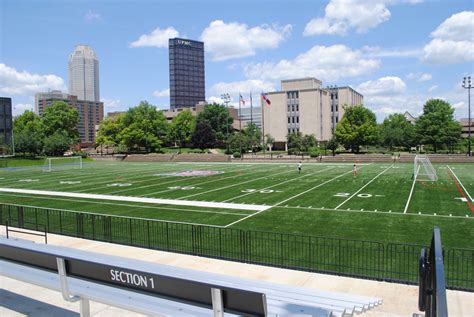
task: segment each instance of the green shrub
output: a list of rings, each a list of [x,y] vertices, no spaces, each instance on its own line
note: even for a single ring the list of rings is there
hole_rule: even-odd
[[[240,152],[234,152],[233,155],[234,158],[240,158],[241,156]]]

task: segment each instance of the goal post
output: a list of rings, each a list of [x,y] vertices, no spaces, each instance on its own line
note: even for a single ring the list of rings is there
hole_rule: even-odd
[[[45,161],[44,167],[45,167],[44,171],[51,172],[51,171],[60,170],[77,169],[81,169],[83,168],[83,164],[82,157],[80,156],[73,156],[69,157],[62,157],[46,158]]]
[[[429,159],[428,156],[424,155],[416,155],[414,161],[414,169],[413,176],[415,180],[422,181],[437,181],[438,179],[436,171]]]

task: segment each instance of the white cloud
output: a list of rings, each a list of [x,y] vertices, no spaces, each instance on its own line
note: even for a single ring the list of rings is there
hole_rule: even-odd
[[[438,89],[438,86],[436,85],[431,86],[428,90],[428,92],[433,92],[434,90]]]
[[[13,115],[15,116],[19,115],[28,110],[33,111],[33,105],[29,104],[17,104],[13,106]]]
[[[370,72],[378,68],[381,62],[377,59],[365,58],[362,52],[358,50],[353,50],[344,45],[335,45],[331,46],[315,46],[306,52],[302,53],[292,60],[282,60],[277,63],[268,62],[245,65],[245,74],[249,78],[273,79],[271,80],[298,78],[305,77],[315,77],[324,81],[332,81],[343,78],[359,76]]]
[[[114,99],[102,98],[101,100],[104,104],[104,111],[105,113],[117,111],[122,111],[126,110],[126,107],[123,105],[122,104],[120,99]]]
[[[291,25],[287,25],[283,27],[279,27],[275,25],[263,25],[252,27],[236,22],[227,23],[221,20],[216,20],[211,22],[207,28],[201,33],[201,40],[205,42],[206,51],[211,53],[213,61],[221,61],[236,58],[240,58],[255,55],[257,49],[271,49],[276,48],[291,34]]]
[[[170,95],[170,89],[165,89],[160,91],[158,90],[153,92],[153,94],[154,96],[159,98],[162,97],[169,97]]]
[[[387,6],[404,3],[415,4],[422,2],[424,0],[331,0],[325,8],[325,13],[324,17],[315,18],[308,22],[303,33],[304,36],[308,36],[324,34],[335,35],[345,35],[349,30],[354,29],[359,33],[363,33],[390,19],[391,13]]]
[[[0,93],[4,95],[32,95],[38,92],[44,92],[50,90],[65,90],[66,88],[63,78],[51,74],[45,75],[34,74],[24,71],[20,72],[15,69],[4,64],[0,63]]]
[[[364,51],[364,56],[369,57],[373,57],[377,58],[384,57],[398,58],[413,57],[420,57],[422,54],[422,50],[414,48],[388,48],[390,49],[385,48],[365,46],[361,49]]]
[[[102,18],[100,14],[91,10],[90,10],[85,14],[84,19],[89,22],[102,21]]]
[[[474,12],[470,11],[464,11],[453,15],[444,21],[436,30],[431,33],[432,40],[424,47],[422,60],[425,62],[435,64],[451,64],[467,62],[474,60]]]
[[[271,83],[260,80],[250,79],[245,81],[229,82],[220,82],[213,85],[210,89],[211,95],[218,95],[228,93],[231,95],[235,95],[235,97],[238,101],[238,94],[240,93],[244,96],[248,95],[251,92],[258,94],[263,91],[266,92],[275,90],[275,86]]]
[[[360,84],[359,86],[355,89],[364,95],[364,97],[381,96],[390,96],[402,94],[406,89],[406,84],[401,78],[393,76],[389,76],[387,77],[383,77],[376,80],[367,81]]]
[[[432,79],[432,75],[428,73],[409,73],[407,76],[408,79],[412,80],[416,80],[420,82],[428,81]]]
[[[216,96],[212,96],[207,98],[207,102],[210,104],[215,103],[220,104],[224,104],[224,100],[221,98]]]
[[[139,37],[139,39],[129,44],[129,47],[135,48],[138,47],[149,47],[168,48],[168,41],[170,38],[174,38],[179,36],[179,32],[175,29],[173,27],[169,27],[165,29],[161,29],[158,27],[149,34],[144,34]]]

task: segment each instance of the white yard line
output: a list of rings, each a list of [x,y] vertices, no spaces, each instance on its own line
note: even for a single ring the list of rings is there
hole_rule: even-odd
[[[473,198],[472,197],[464,186],[460,180],[451,168],[447,165],[448,168],[455,177],[458,182],[464,190],[464,191],[472,203],[473,202],[474,202]]]
[[[8,204],[6,205],[15,206],[39,209],[50,210],[61,211],[65,211],[73,213],[77,213],[94,215],[103,216],[107,216],[130,219],[131,218],[135,219],[151,221],[156,222],[172,223],[181,224],[187,224],[203,226],[223,228],[226,226],[224,226],[196,223],[176,221],[147,218],[136,217],[124,216],[113,214],[105,214],[95,213],[83,211],[71,210],[65,209],[49,208],[34,206],[26,205],[12,204]]]
[[[242,221],[254,216],[266,210],[262,210],[247,216],[243,218],[233,222],[229,224],[224,226],[224,228],[230,227],[231,226]]]
[[[214,189],[198,193],[186,196],[180,197],[178,199],[188,198],[212,192],[217,191],[228,188],[240,185],[247,183],[256,181],[262,179],[270,177],[268,176],[269,175],[257,178],[242,182]],[[291,172],[293,171],[285,171],[283,172],[270,175],[271,176],[281,175],[282,174]]]
[[[272,205],[274,206],[278,206],[288,201],[307,193],[311,191],[337,179],[349,173],[353,172],[352,168],[351,170],[343,173],[333,178],[315,186],[307,190],[293,196],[277,203],[278,204]],[[371,163],[366,166],[373,164]]]
[[[142,203],[155,204],[161,204],[202,207],[215,208],[220,208],[242,210],[262,211],[271,208],[271,206],[227,203],[199,201],[173,200],[174,199],[161,199],[137,197],[123,196],[109,195],[63,192],[53,191],[31,190],[24,189],[4,188],[0,188],[0,192],[14,193],[38,195],[62,197],[78,198],[102,200],[115,201],[121,201]]]
[[[350,200],[360,192],[366,187],[369,185],[376,179],[387,171],[394,166],[393,165],[393,164],[387,168],[380,173],[378,174],[363,186],[357,191],[349,197],[336,207],[334,208],[337,209],[343,205]]]
[[[419,166],[417,171],[416,174],[413,175],[413,181],[412,185],[407,202],[405,206],[404,211],[403,213],[406,214],[411,200],[414,189],[416,182],[416,175],[418,172],[420,168],[420,166]]]
[[[330,167],[323,170],[308,174],[298,177],[275,184],[271,186],[266,187],[259,190],[264,190],[272,188],[289,182],[297,180],[301,178],[314,175],[331,169],[334,167]],[[234,200],[248,195],[254,194],[257,192],[250,192],[222,201],[225,202],[226,202]]]

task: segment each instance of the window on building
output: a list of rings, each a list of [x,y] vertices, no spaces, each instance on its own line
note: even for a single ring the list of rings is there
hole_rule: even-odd
[[[299,105],[297,103],[296,107],[296,111],[299,111]]]
[[[290,117],[288,117],[288,123],[290,123]]]
[[[299,123],[299,117],[296,117],[296,123]]]
[[[294,105],[290,106],[292,107],[292,111],[295,111],[295,106]]]
[[[336,124],[338,121],[338,117],[336,117]]]

